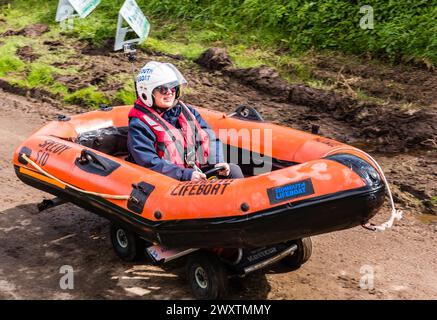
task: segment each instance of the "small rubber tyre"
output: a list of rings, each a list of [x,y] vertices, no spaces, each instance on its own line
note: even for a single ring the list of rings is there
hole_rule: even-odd
[[[136,234],[117,224],[111,222],[110,232],[110,236],[112,245],[115,252],[121,259],[127,262],[131,262],[136,261],[143,257],[144,253],[144,248],[145,244]]]
[[[294,270],[298,269],[302,265],[311,257],[312,251],[312,242],[310,236],[305,238],[299,239],[294,242],[297,246],[297,248],[291,255],[287,256],[281,260],[281,263],[291,269]]]
[[[190,287],[192,293],[195,298],[201,300],[210,300],[221,299],[226,295],[228,282],[228,274],[225,265],[218,257],[211,253],[205,252],[200,252],[190,256],[187,261],[186,269],[187,277]]]

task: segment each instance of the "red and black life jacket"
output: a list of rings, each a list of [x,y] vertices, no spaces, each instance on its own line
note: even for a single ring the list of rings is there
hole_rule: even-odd
[[[130,111],[128,117],[131,118],[138,118],[150,128],[157,138],[155,146],[159,157],[182,167],[189,167],[190,162],[194,162],[198,167],[207,163],[207,160],[210,152],[209,147],[210,138],[207,132],[201,128],[195,117],[185,104],[179,100],[181,107],[181,111],[178,120],[182,130],[178,129],[169,123],[154,110],[146,106],[139,98],[133,107]]]

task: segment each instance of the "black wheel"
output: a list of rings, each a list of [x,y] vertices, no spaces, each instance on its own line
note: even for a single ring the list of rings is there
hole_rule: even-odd
[[[312,253],[312,242],[310,237],[306,237],[308,238],[304,238],[296,240],[295,243],[297,245],[297,249],[290,255],[282,259],[281,263],[293,270],[297,269],[306,262],[307,262],[310,257]]]
[[[196,299],[209,300],[219,299],[225,296],[227,289],[227,283],[228,281],[226,268],[223,263],[218,258],[218,257],[210,253],[204,252],[200,252],[191,256],[190,256],[187,262],[187,277],[192,293]]]
[[[123,260],[129,262],[135,261],[139,259],[143,256],[144,248],[144,242],[136,234],[117,224],[113,223],[111,224],[110,233],[111,240],[115,253]]]

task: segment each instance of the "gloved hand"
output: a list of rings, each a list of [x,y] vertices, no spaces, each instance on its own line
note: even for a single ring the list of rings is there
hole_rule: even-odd
[[[194,171],[191,178],[191,181],[198,181],[207,180],[206,175],[203,173],[196,171]]]

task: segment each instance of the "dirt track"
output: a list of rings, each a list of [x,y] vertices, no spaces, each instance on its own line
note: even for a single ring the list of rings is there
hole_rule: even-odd
[[[2,181],[0,185],[0,270],[0,298],[5,299],[118,299],[129,298],[152,299],[191,299],[181,268],[166,270],[145,264],[130,264],[120,261],[113,252],[108,237],[108,222],[69,203],[38,214],[36,207],[38,202],[51,196],[21,183],[15,176],[11,163],[12,154],[17,145],[32,132],[60,112],[47,103],[41,103],[0,91],[0,139],[1,143],[0,166]],[[372,233],[359,227],[345,231],[313,237],[313,256],[300,270],[288,272],[277,265],[263,273],[257,273],[236,282],[231,286],[230,299],[437,299],[437,254],[435,248],[437,236],[437,220],[432,220],[425,222],[418,218],[418,207],[412,205],[407,195],[395,189],[396,199],[402,202],[406,217],[390,230],[383,233]],[[388,157],[376,156],[388,173],[388,179],[396,179],[402,190],[402,178],[407,189],[417,190],[417,185],[429,186],[424,190],[435,188],[435,160],[425,154],[420,156],[402,155]],[[62,290],[59,285],[61,265],[71,265],[74,269],[74,290]],[[360,268],[367,265],[374,270],[374,288],[370,290],[361,289],[359,285],[361,277]],[[344,130],[341,124],[330,120],[330,135],[339,138]],[[388,218],[388,207],[384,207],[384,216],[379,215],[378,222]],[[409,176],[421,176],[422,180],[413,179],[413,187],[408,184]],[[71,114],[80,110],[72,109],[62,111]]]

